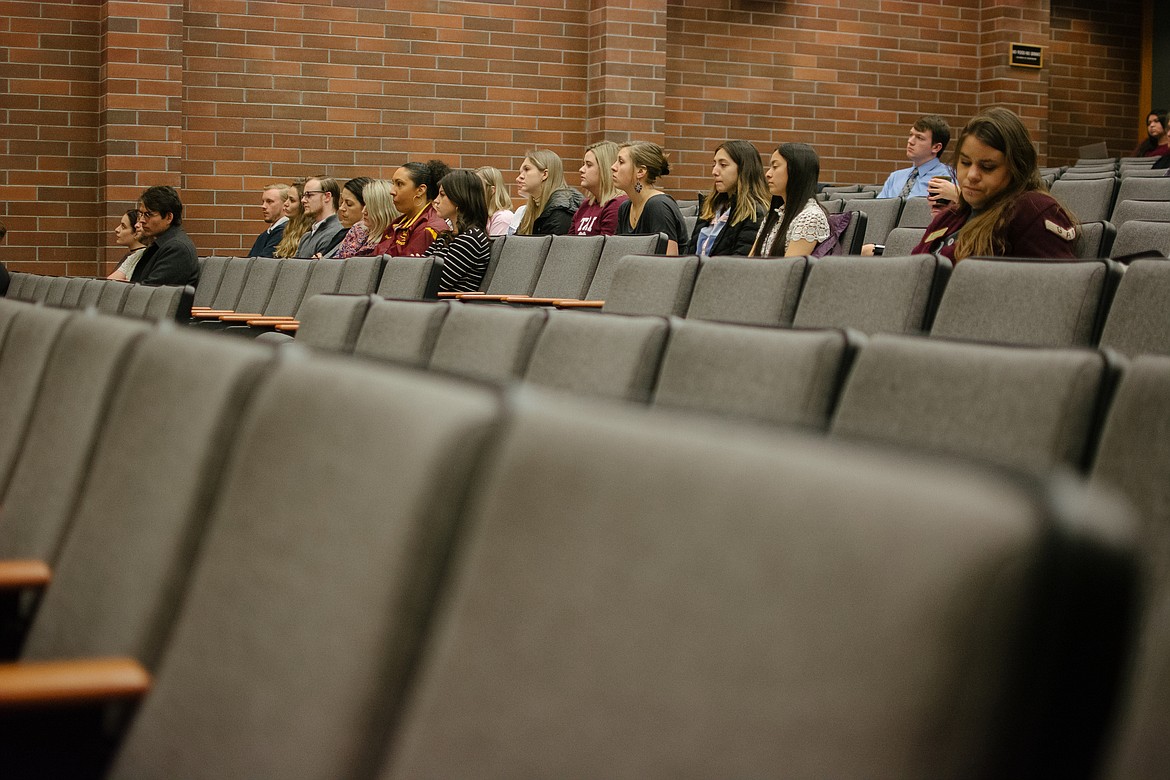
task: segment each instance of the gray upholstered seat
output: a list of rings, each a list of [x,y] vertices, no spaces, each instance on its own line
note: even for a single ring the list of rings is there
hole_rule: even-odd
[[[863,209],[852,210],[852,216],[848,225],[839,238],[840,253],[848,255],[860,255],[868,222],[868,215]]]
[[[65,292],[69,283],[69,277],[52,277],[44,301],[45,304],[50,306],[61,307]]]
[[[668,320],[658,317],[606,315],[567,311],[553,311],[549,316],[535,344],[524,376],[526,381],[540,386],[587,396],[645,402],[649,400],[669,328]]]
[[[283,265],[292,259],[285,259],[265,257],[250,258],[245,279],[234,306],[216,310],[225,311],[229,308],[232,312],[249,313],[258,313],[264,311],[274,290]],[[226,289],[229,283],[234,281],[233,267],[229,266],[217,297],[217,302],[222,295],[225,299],[232,297],[230,289]],[[305,270],[305,275],[299,279],[302,288],[307,275],[308,268],[302,264],[313,262],[308,260],[301,260],[299,268]],[[292,280],[295,272],[291,270],[287,279]]]
[[[83,290],[88,280],[82,277],[70,277],[67,285],[60,305],[64,308],[79,308],[80,300]]]
[[[514,235],[508,237],[502,248],[491,279],[484,284],[484,291],[489,294],[506,295],[529,295],[533,293],[553,241],[553,236],[524,236]]]
[[[791,325],[808,262],[804,257],[782,258],[710,257],[702,261],[686,313],[687,318],[762,325]]]
[[[932,255],[898,256],[885,255],[880,257],[825,257],[817,259],[809,270],[793,321],[795,326],[818,328],[852,328],[865,333],[883,332],[902,333],[920,332],[927,327],[934,303],[951,269],[950,261]]]
[[[796,330],[721,324],[673,319],[670,336],[662,361],[653,401],[656,406],[685,409],[776,424],[797,425],[825,429],[852,349],[845,332],[833,330]]]
[[[1094,345],[1099,328],[1099,319],[1115,286],[1121,269],[1109,260],[1074,262],[1038,262],[973,258],[957,263],[940,302],[931,333],[938,336],[990,342],[1056,347]]]
[[[211,256],[203,259],[192,305],[202,307],[209,307],[215,299],[220,286],[224,279],[225,273],[230,263],[239,258],[233,258],[218,256]]]
[[[120,314],[131,286],[123,282],[107,280],[101,280],[102,290],[95,305],[98,311],[107,314]]]
[[[56,277],[45,275],[41,275],[36,278],[36,281],[32,288],[31,295],[24,296],[27,300],[35,302],[45,302],[49,294],[50,288],[53,282]]]
[[[665,252],[667,240],[665,234],[656,235],[606,236],[602,251],[588,289],[584,297],[588,300],[606,300],[619,262],[623,258],[629,255],[660,255]]]
[[[1115,201],[1119,204],[1127,200],[1170,200],[1170,178],[1163,177],[1151,178],[1127,177],[1121,182]]]
[[[428,777],[853,777],[1028,776],[1034,763],[1057,772],[1089,765],[1101,719],[1092,694],[1119,666],[1116,650],[1090,665],[1081,655],[1126,602],[1112,562],[1132,555],[1121,510],[1090,503],[1084,490],[1071,488],[1050,502],[1040,484],[1013,484],[970,464],[948,464],[856,449],[818,438],[776,436],[612,404],[573,405],[529,397],[520,403],[486,479],[473,496],[472,513],[428,647],[380,778]],[[1058,595],[1073,586],[1096,597],[1071,605]]]
[[[255,258],[230,258],[224,270],[220,282],[209,304],[206,294],[201,295],[198,288],[194,306],[211,308],[217,310],[235,310],[249,277]],[[272,263],[266,261],[262,266],[262,273],[270,276],[272,272]]]
[[[193,289],[188,286],[159,286],[152,288],[152,294],[145,311],[144,315],[146,319],[155,322],[159,322],[176,320],[184,322],[189,318],[193,299]]]
[[[1101,334],[1100,345],[1132,357],[1142,354],[1170,355],[1170,260],[1144,259],[1131,262],[1122,277],[1111,305]]]
[[[848,185],[833,185],[825,186],[820,192],[827,197],[834,197],[844,193],[856,193],[862,190],[859,184],[850,184]]]
[[[444,301],[409,301],[387,300],[374,296],[367,310],[353,349],[355,355],[394,362],[422,369],[428,365],[443,323],[449,312],[449,304]]]
[[[867,200],[862,202],[852,198],[846,202],[844,209],[854,211],[864,211],[867,216],[866,228],[864,233],[863,244],[884,244],[887,236],[892,229],[897,226],[904,202],[900,197]]]
[[[546,310],[528,307],[522,309],[490,304],[481,305],[459,304],[452,306],[443,323],[431,353],[428,365],[431,369],[479,379],[500,382],[510,381],[522,375],[526,367],[534,345],[547,316]]]
[[[1116,235],[1116,230],[1113,224],[1107,221],[1081,222],[1077,227],[1078,237],[1077,254],[1078,258],[1085,260],[1109,257]]]
[[[622,314],[637,314],[663,316],[684,316],[687,310],[699,267],[699,257],[691,255],[679,257],[655,256],[626,256],[618,262],[602,311]]]
[[[878,193],[872,190],[867,190],[863,189],[856,192],[839,192],[833,193],[835,197],[844,200],[847,205],[849,201],[856,200],[866,200],[875,199]]]
[[[420,300],[436,297],[442,264],[440,258],[433,257],[386,257],[376,294],[382,297],[409,300]]]
[[[299,305],[311,276],[322,261],[300,258],[286,258],[280,260],[280,267],[270,294],[262,307],[253,309],[237,308],[237,314],[261,314],[269,316],[292,316]],[[342,261],[331,260],[323,267],[332,269],[336,272],[334,279],[338,279]]]
[[[906,199],[897,223],[897,227],[910,227],[924,229],[931,223],[933,217],[931,213],[929,200],[924,197]]]
[[[605,236],[582,236],[565,235],[554,236],[532,294],[536,298],[552,298],[581,299],[588,290],[599,261],[605,240]]]
[[[1170,222],[1137,220],[1132,218],[1119,228],[1111,252],[1111,256],[1120,258],[1141,253],[1155,252],[1165,257],[1170,255]]]
[[[336,295],[324,294],[314,296],[303,304],[299,313],[300,323],[296,338],[297,343],[311,347],[336,352],[348,353],[353,351],[371,302],[371,295]]]
[[[10,279],[8,288],[4,296],[8,300],[22,300],[21,293],[24,285],[26,281],[32,278],[30,274],[19,272],[9,272]]]
[[[1165,222],[1170,221],[1170,200],[1126,200],[1118,203],[1110,220],[1118,229],[1126,222],[1134,219],[1155,222]]]
[[[362,295],[374,293],[378,288],[386,261],[385,255],[372,257],[352,257],[346,259],[340,282],[336,290],[337,293],[351,295]]]
[[[839,400],[831,427],[833,435],[865,438],[987,460],[1022,469],[1046,473],[1060,466],[1083,467],[1094,439],[1097,406],[1113,372],[1102,354],[1092,350],[1046,349],[971,344],[923,338],[876,335],[860,349]]]
[[[895,227],[886,236],[884,254],[892,257],[909,256],[921,241],[925,233],[924,228],[916,227]]]
[[[1111,175],[1107,178],[1101,179],[1079,180],[1068,178],[1061,178],[1054,183],[1051,189],[1052,195],[1074,214],[1079,222],[1092,222],[1109,220],[1113,205],[1113,201],[1116,188],[1116,181]]]
[[[145,319],[147,310],[155,289],[162,289],[151,286],[136,284],[125,284],[128,288],[121,312],[123,316],[139,319]]]

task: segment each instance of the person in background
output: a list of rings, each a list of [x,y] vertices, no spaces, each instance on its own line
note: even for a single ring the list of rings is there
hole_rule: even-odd
[[[677,255],[687,247],[686,224],[674,199],[654,185],[660,176],[669,175],[669,163],[663,148],[651,142],[635,141],[619,147],[617,158],[610,170],[615,187],[625,192],[630,199],[619,207],[617,235],[643,235],[665,233],[668,238],[666,255]]]
[[[713,182],[711,191],[704,200],[690,240],[691,251],[701,256],[738,255],[746,256],[750,253],[760,223],[768,213],[770,197],[759,152],[752,143],[740,140],[731,140],[719,145],[715,151],[712,172]]]
[[[520,219],[515,231],[518,235],[563,235],[569,232],[573,216],[583,199],[580,193],[568,187],[564,180],[562,159],[550,150],[539,149],[529,152],[522,163],[516,179],[519,194],[526,199],[522,215],[519,211],[515,214]]]
[[[913,253],[938,253],[956,262],[972,256],[1002,256],[1076,259],[1076,224],[1072,216],[1046,191],[1038,170],[1036,149],[1025,126],[1018,116],[1008,109],[995,107],[972,119],[960,134],[955,160],[959,193],[957,202],[934,218]]]
[[[354,256],[367,242],[369,234],[368,226],[364,219],[364,189],[373,180],[368,177],[357,177],[347,181],[341,189],[337,213],[339,222],[347,231],[339,244],[330,251],[321,256],[330,258],[345,259]]]
[[[270,184],[263,190],[261,203],[262,217],[267,226],[265,230],[257,236],[249,252],[249,257],[272,257],[283,236],[289,217],[284,214],[283,206],[289,187],[284,184]]]
[[[617,190],[613,183],[611,169],[617,157],[618,145],[611,141],[601,141],[586,148],[583,157],[583,163],[580,169],[580,185],[587,195],[573,216],[570,233],[577,235],[613,235],[617,231],[618,214],[621,204],[627,201],[628,197]]]
[[[478,290],[485,274],[490,257],[490,243],[485,230],[487,222],[487,194],[477,173],[470,170],[453,170],[440,181],[434,205],[437,213],[451,225],[450,229],[441,233],[429,247],[425,255],[442,257],[444,261],[439,290],[445,292],[474,292]]]
[[[152,186],[143,192],[137,204],[138,220],[136,224],[143,241],[150,243],[132,271],[131,282],[150,285],[196,285],[199,277],[198,255],[194,244],[181,227],[183,210],[183,205],[175,188],[168,186]]]
[[[340,188],[335,179],[327,177],[317,177],[307,180],[301,195],[302,207],[310,219],[311,227],[301,239],[296,251],[295,258],[314,258],[329,253],[342,239],[346,230],[341,224],[336,213],[336,207],[340,199]]]
[[[442,160],[431,160],[425,163],[409,162],[396,170],[390,183],[393,202],[400,215],[385,232],[377,244],[375,254],[387,254],[393,256],[422,256],[439,234],[449,229],[449,225],[435,211],[432,202],[437,194],[439,181],[451,170]]]
[[[751,256],[770,257],[777,256],[794,257],[812,254],[818,244],[830,237],[830,229],[827,212],[815,198],[819,171],[819,157],[812,147],[803,143],[783,143],[773,152],[765,176],[772,198],[772,208],[761,225],[751,252]]]
[[[1133,157],[1161,157],[1170,153],[1170,134],[1168,134],[1168,113],[1166,109],[1155,108],[1148,113],[1146,122],[1148,137],[1134,150]]]
[[[117,281],[130,281],[134,268],[147,248],[141,239],[142,237],[137,228],[138,216],[137,210],[131,209],[123,214],[114,230],[115,243],[128,251],[117,269],[108,275],[107,279]]]
[[[490,166],[482,166],[475,171],[484,184],[488,207],[488,235],[493,237],[506,235],[513,220],[512,203],[505,186],[502,174],[498,169]]]
[[[395,206],[390,181],[378,179],[370,182],[363,188],[363,196],[365,203],[363,210],[363,220],[366,224],[368,232],[365,243],[356,251],[355,256],[372,256],[377,254],[377,248],[383,237],[390,229],[394,221],[400,217],[400,213]]]
[[[305,179],[296,179],[288,188],[282,204],[282,214],[288,218],[283,235],[274,252],[275,257],[285,258],[294,257],[301,240],[312,224],[312,220],[303,210],[301,198],[305,183]]]
[[[895,171],[888,176],[878,198],[906,197],[927,197],[929,183],[934,176],[944,177],[953,176],[953,170],[942,161],[941,157],[951,137],[951,128],[942,116],[928,115],[920,118],[912,125],[906,145],[906,155],[912,167]]]

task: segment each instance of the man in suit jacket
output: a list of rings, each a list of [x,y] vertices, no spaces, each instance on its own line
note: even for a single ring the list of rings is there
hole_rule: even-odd
[[[301,239],[295,257],[300,258],[311,258],[324,255],[341,241],[347,229],[341,225],[336,214],[336,206],[340,197],[340,187],[334,178],[310,178],[305,184],[302,194],[302,205],[304,212],[313,219],[313,226]]]
[[[272,257],[283,236],[288,217],[283,215],[283,207],[285,198],[288,192],[288,186],[284,184],[271,184],[263,190],[261,207],[264,221],[269,226],[256,239],[249,253],[248,257]]]
[[[153,237],[153,242],[145,251],[134,269],[130,282],[152,285],[196,285],[199,274],[198,256],[194,244],[181,227],[183,205],[175,189],[169,186],[153,186],[144,191],[137,204],[138,216],[137,226],[144,239]]]

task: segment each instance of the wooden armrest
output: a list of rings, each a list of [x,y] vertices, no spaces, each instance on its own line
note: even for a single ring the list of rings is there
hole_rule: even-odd
[[[564,299],[559,298],[545,297],[519,296],[508,296],[504,298],[504,302],[509,303],[513,303],[539,305],[551,305]]]
[[[290,323],[276,324],[276,330],[283,332],[296,332],[299,328],[299,322],[294,322]]]
[[[13,590],[34,587],[44,587],[50,582],[52,574],[51,568],[45,562],[37,560],[1,560],[0,565],[0,590]]]
[[[456,298],[460,296],[466,294],[464,293],[453,292],[447,291],[442,291],[437,293],[439,298]]]
[[[191,309],[193,311],[203,311],[210,310],[212,307],[202,306],[192,306]]]
[[[216,319],[223,316],[229,315],[235,313],[231,310],[209,310],[192,311],[192,318],[205,319]]]
[[[604,301],[598,300],[557,300],[552,304],[558,308],[602,308]]]
[[[298,322],[295,317],[259,317],[246,320],[248,325],[253,326],[260,326],[271,327],[277,325]]]
[[[145,694],[151,686],[151,676],[136,660],[127,658],[104,658],[76,660],[23,662],[0,664],[0,707],[28,706],[98,702],[111,699],[138,698]]]
[[[259,318],[265,316],[261,313],[238,313],[234,312],[228,314],[222,315],[218,318],[223,322],[235,322],[244,323],[248,321],[246,320]]]

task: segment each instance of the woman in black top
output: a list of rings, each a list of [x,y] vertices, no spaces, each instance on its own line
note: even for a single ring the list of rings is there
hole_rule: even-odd
[[[487,216],[487,197],[482,182],[474,170],[459,169],[450,172],[439,181],[438,194],[433,203],[438,214],[452,225],[451,230],[440,233],[427,250],[425,256],[441,256],[444,261],[439,288],[442,292],[477,292],[484,277],[490,257],[490,243],[486,234]]]
[[[642,235],[664,233],[668,236],[667,255],[677,255],[688,246],[685,222],[674,199],[654,186],[658,177],[669,173],[669,164],[661,147],[654,143],[638,141],[626,144],[619,149],[617,160],[611,168],[615,186],[627,193],[630,199],[619,208],[617,235]]]
[[[769,207],[770,197],[759,152],[750,142],[733,140],[721,144],[715,151],[712,174],[714,180],[711,191],[705,199],[690,240],[690,251],[701,256],[740,255],[745,256],[750,253],[760,222],[766,217]]]
[[[560,157],[550,150],[537,149],[529,153],[523,162],[516,180],[519,194],[527,199],[516,232],[520,235],[563,235],[569,232],[573,216],[583,200],[582,194],[566,185],[563,173],[563,164]]]

